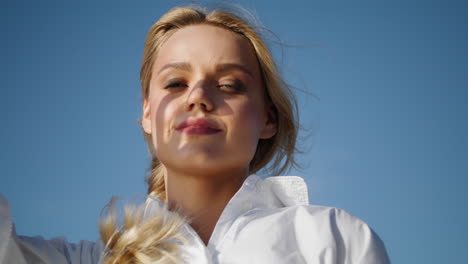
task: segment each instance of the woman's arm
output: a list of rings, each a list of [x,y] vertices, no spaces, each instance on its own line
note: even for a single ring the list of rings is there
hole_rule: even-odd
[[[64,263],[98,263],[103,247],[101,242],[96,243],[87,241],[82,241],[77,244],[70,243],[63,237],[50,240],[46,240],[39,236],[33,237],[17,236],[11,218],[10,209],[7,201],[4,197],[0,195],[0,263],[16,263],[20,264],[25,263],[55,263],[59,264]]]

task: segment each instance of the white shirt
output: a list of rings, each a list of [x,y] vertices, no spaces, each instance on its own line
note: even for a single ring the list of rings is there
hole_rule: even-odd
[[[223,211],[216,225],[208,244],[206,247],[194,230],[188,224],[184,227],[187,232],[189,243],[183,247],[180,256],[185,263],[266,263],[270,264],[291,263],[327,264],[332,263],[360,263],[385,264],[390,262],[382,242],[366,223],[342,210],[335,208],[309,205],[306,185],[302,178],[292,176],[278,177],[270,177],[263,180],[256,175],[250,175],[229,202]],[[79,244],[72,244],[61,238],[47,241],[39,237],[31,237],[15,236],[7,202],[0,195],[0,263],[99,263],[103,247],[101,242],[95,243],[83,241]],[[145,217],[164,212],[164,203],[151,196],[146,200]]]

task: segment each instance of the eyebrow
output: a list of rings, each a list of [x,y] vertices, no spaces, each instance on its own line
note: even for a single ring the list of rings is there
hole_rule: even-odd
[[[216,70],[216,72],[226,72],[236,70],[241,71],[245,73],[254,79],[254,76],[252,72],[241,64],[231,63],[224,63],[226,64],[221,64],[217,65]]]
[[[241,71],[245,73],[251,77],[251,78],[255,78],[252,72],[241,64],[233,63],[223,63],[225,64],[220,64],[216,66],[216,72],[219,73],[227,72],[235,70]],[[191,72],[192,68],[190,64],[186,62],[178,62],[174,63],[169,63],[163,66],[158,72],[158,74],[168,69],[176,69],[184,71]]]
[[[172,68],[175,69],[191,72],[189,71],[192,71],[192,68],[190,64],[186,62],[178,62],[176,63],[169,63],[163,66],[158,72],[158,74],[159,74],[165,70]]]

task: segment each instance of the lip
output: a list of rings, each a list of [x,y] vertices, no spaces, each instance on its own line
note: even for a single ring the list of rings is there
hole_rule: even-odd
[[[209,135],[218,133],[222,131],[218,125],[217,123],[212,120],[204,118],[190,118],[180,123],[176,128],[176,130],[182,133],[185,133],[189,135]]]

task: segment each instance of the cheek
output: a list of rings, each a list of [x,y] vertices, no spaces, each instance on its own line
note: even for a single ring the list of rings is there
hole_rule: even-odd
[[[243,164],[250,164],[256,151],[259,139],[262,126],[262,110],[259,106],[259,104],[248,103],[241,106],[237,109],[236,121],[233,125],[233,133],[232,138],[233,148],[231,154],[235,158],[242,161]],[[239,153],[235,156],[234,153]]]
[[[160,145],[163,143],[167,143],[169,138],[169,134],[171,130],[171,126],[173,123],[172,117],[174,117],[176,112],[178,108],[178,103],[168,97],[163,98],[155,98],[151,100],[151,110],[152,132],[153,143],[156,149],[158,145]]]
[[[252,125],[255,125],[256,128],[260,127],[262,123],[264,114],[264,109],[263,104],[259,101],[261,100],[250,100],[241,105],[239,112],[241,113],[241,116],[250,122],[252,122]]]
[[[240,135],[243,140],[247,141],[251,144],[254,143],[255,145],[259,138],[260,134],[263,113],[260,105],[258,104],[254,104],[251,102],[246,102],[238,106],[236,110],[236,117],[233,126],[235,126],[234,129],[238,135]]]

